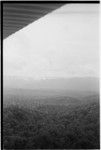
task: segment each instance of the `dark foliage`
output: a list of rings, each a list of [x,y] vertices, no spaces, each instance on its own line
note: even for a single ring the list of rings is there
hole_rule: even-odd
[[[4,144],[4,148],[7,149],[99,149],[99,106],[98,102],[94,101],[92,102],[87,102],[83,104],[78,105],[60,106],[55,105],[55,106],[51,105],[43,106],[43,105],[36,108],[32,110],[33,109],[27,109],[23,107],[16,106],[14,105],[7,107],[4,108],[4,115],[3,126],[4,132],[3,130],[4,138],[3,140]]]

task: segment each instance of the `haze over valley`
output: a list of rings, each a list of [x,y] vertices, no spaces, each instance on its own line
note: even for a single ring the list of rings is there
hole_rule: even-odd
[[[68,4],[52,12],[12,35],[3,41],[4,65],[3,90],[3,140],[5,149],[99,149],[100,142],[99,133],[99,58],[98,35],[98,17],[99,8],[98,4]]]

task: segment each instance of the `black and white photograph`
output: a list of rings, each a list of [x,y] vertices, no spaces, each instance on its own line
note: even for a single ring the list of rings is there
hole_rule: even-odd
[[[83,149],[92,149],[96,150],[100,149],[100,94],[99,81],[100,77],[99,72],[100,61],[99,42],[99,32],[100,24],[99,26],[100,5],[100,1],[82,2],[65,1],[47,2],[43,1],[39,2],[21,1],[13,2],[1,1],[2,9],[2,30],[2,34],[3,72],[3,146],[3,150],[18,150],[25,149],[23,150],[46,149]]]

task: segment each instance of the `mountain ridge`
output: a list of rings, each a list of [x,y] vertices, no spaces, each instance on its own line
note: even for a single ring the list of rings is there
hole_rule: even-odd
[[[94,92],[92,91],[98,92],[99,90],[99,79],[95,77],[83,77],[67,78],[59,78],[39,80],[35,80],[29,79],[27,80],[19,78],[13,77],[8,78],[4,77],[4,88],[16,88],[20,89],[18,88],[25,89],[32,89],[36,90],[34,89],[41,90],[39,89],[46,90],[44,89],[51,90],[60,90],[64,89],[62,90],[83,91],[90,91]]]

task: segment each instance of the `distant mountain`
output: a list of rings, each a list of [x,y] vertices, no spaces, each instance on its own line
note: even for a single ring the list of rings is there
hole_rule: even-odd
[[[60,79],[50,79],[37,81],[29,79],[29,80],[20,79],[16,78],[9,78],[9,81],[8,79],[4,80],[4,103],[12,104],[13,103],[27,104],[27,105],[34,106],[34,104],[61,105],[75,104],[79,104],[81,102],[86,101],[84,102],[91,101],[99,101],[98,94],[99,96],[99,80],[96,78],[78,78]]]
[[[50,79],[38,80],[34,80],[30,78],[29,78],[26,80],[21,78],[15,77],[4,77],[4,88],[9,88],[7,89],[11,88],[24,89],[43,90],[58,90],[75,91],[81,91],[98,92],[99,90],[99,79],[94,77],[83,77],[67,78],[62,78]]]

